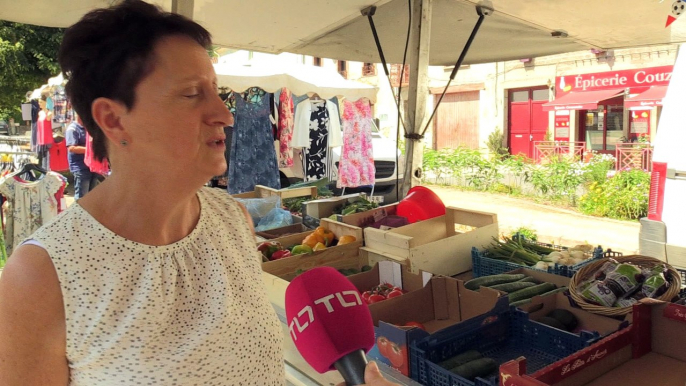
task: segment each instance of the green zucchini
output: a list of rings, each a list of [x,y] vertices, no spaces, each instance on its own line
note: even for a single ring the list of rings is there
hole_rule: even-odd
[[[482,285],[487,287],[495,285],[513,282],[522,279],[526,277],[526,275],[520,274],[498,274],[500,275],[495,275],[479,277],[468,281],[465,284],[465,288],[472,290],[478,290]]]
[[[529,282],[537,284],[540,284],[540,281],[532,277],[528,276],[522,279],[517,281],[518,282]]]
[[[457,367],[472,361],[478,359],[482,358],[482,354],[475,350],[470,350],[459,354],[437,364],[444,368],[449,370]]]
[[[532,302],[532,299],[530,298],[526,299],[525,299],[514,302],[512,302],[508,305],[518,307]]]
[[[498,364],[492,358],[481,358],[469,362],[460,366],[450,369],[450,372],[472,381],[477,377],[484,377],[496,372],[498,369]]]
[[[508,294],[509,302],[512,303],[525,299],[529,299],[537,295],[540,295],[556,289],[555,285],[551,283],[543,283],[537,285]]]
[[[510,293],[523,289],[537,285],[531,282],[524,282],[518,281],[515,282],[500,284],[489,287],[489,288],[505,292]]]

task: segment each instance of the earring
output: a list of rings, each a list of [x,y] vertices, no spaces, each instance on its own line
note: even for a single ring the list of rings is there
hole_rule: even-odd
[[[128,144],[129,143],[125,140],[121,140],[120,143],[122,146],[127,146]]]

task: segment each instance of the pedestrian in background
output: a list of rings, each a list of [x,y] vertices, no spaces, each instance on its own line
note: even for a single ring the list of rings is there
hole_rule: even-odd
[[[84,159],[86,151],[86,130],[80,117],[78,116],[68,127],[66,131],[66,143],[68,151],[68,156],[69,168],[74,177],[74,187],[75,185],[74,199],[78,199],[82,197],[95,187],[99,181],[97,173],[92,173],[88,166],[85,164]]]

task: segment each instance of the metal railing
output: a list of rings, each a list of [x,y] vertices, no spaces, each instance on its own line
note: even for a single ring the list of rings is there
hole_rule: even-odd
[[[652,161],[653,147],[648,143],[635,143],[616,143],[616,147],[615,152],[616,162],[615,166],[616,170],[636,169],[640,169],[648,171],[652,171]]]
[[[563,157],[572,157],[579,160],[583,159],[585,147],[585,142],[581,141],[534,141],[534,160],[538,163],[545,163]]]

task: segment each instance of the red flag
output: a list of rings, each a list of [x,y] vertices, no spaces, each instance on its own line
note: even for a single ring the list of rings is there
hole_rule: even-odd
[[[676,18],[670,15],[668,15],[667,20],[665,27],[666,28],[673,23],[676,19]]]

